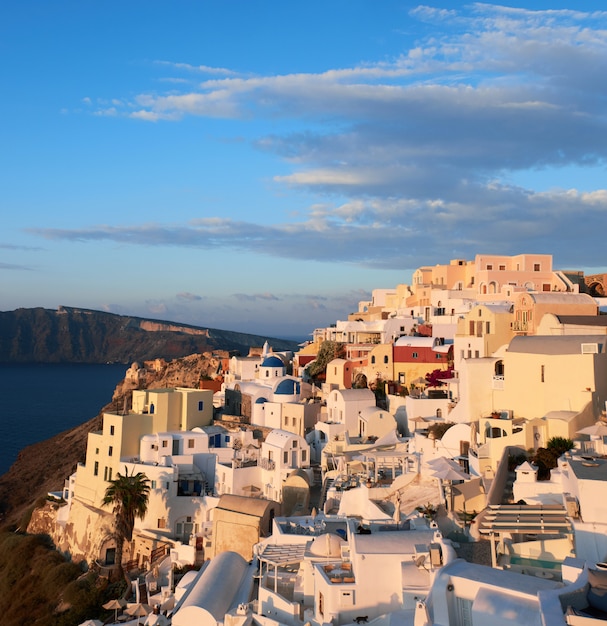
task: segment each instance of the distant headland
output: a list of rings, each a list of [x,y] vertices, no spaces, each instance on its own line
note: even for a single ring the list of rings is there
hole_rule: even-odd
[[[22,308],[12,311],[0,312],[0,363],[127,363],[157,358],[173,359],[194,353],[201,353],[219,349],[247,354],[251,346],[261,346],[267,339],[275,350],[294,350],[297,342],[237,332],[199,327],[167,321],[120,315],[87,309],[61,306],[56,310],[41,308]]]

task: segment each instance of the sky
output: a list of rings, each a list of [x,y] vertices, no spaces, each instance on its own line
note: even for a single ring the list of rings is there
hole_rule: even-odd
[[[554,268],[606,271],[605,237],[607,222],[607,14],[595,0],[516,2],[505,5],[451,2],[423,4],[391,0],[310,0],[300,3],[277,0],[88,0],[7,0],[0,4],[0,308],[73,306],[277,337],[304,338],[315,329],[345,318],[376,289],[409,282],[414,268],[482,254],[552,253]]]

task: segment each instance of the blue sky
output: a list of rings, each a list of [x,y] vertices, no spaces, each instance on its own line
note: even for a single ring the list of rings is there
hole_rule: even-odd
[[[344,318],[374,289],[409,281],[413,268],[481,254],[552,253],[557,269],[604,269],[607,217],[607,16],[594,1],[494,4],[441,2],[424,5],[390,0],[282,1],[6,1],[0,7],[0,79],[2,83],[0,138],[0,308],[70,305],[283,337],[304,337],[315,328]]]

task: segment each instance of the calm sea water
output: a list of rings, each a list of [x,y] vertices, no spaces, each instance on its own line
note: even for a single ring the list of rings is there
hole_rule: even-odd
[[[16,459],[19,451],[26,446],[46,439],[95,417],[103,406],[110,402],[116,385],[123,379],[128,365],[31,364],[5,365],[0,364],[0,475],[5,473]]]

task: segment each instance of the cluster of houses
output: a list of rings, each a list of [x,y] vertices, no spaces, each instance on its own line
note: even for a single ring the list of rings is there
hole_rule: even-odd
[[[422,625],[533,624],[592,624],[607,616],[607,527],[607,418],[607,299],[602,298],[605,276],[553,270],[551,255],[484,256],[416,269],[411,284],[377,291],[345,320],[313,332],[312,339],[295,354],[273,352],[267,343],[258,354],[230,358],[220,390],[179,388],[134,390],[131,410],[104,414],[102,431],[89,434],[86,460],[66,482],[60,504],[33,515],[31,526],[49,531],[58,548],[105,571],[115,566],[115,543],[112,511],[102,503],[106,488],[117,473],[144,472],[151,486],[147,515],[136,523],[132,544],[126,551],[130,566],[144,573],[148,601],[172,599],[172,624],[292,626],[373,622]],[[572,441],[548,476],[539,477],[534,458],[554,441]],[[320,378],[307,373],[328,341],[338,345],[341,356],[329,362]],[[199,564],[175,586],[171,577],[174,565]],[[483,560],[462,557],[483,552]]]

